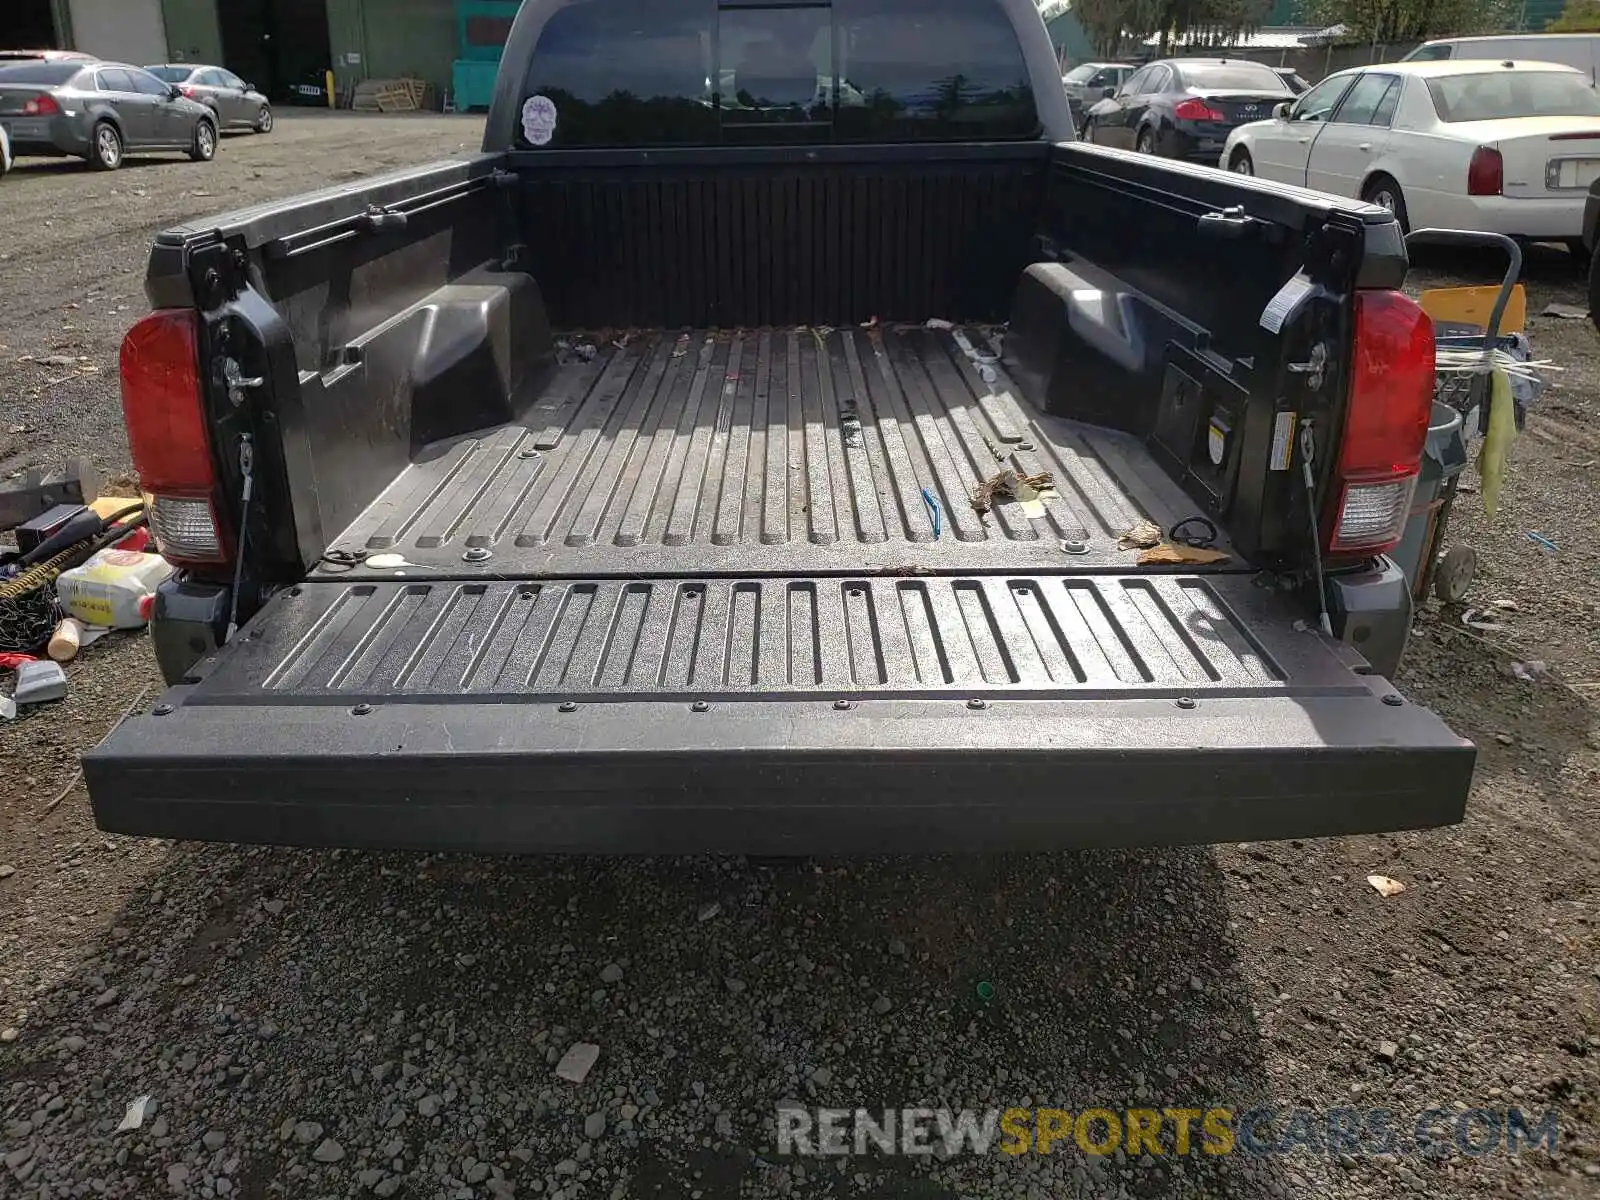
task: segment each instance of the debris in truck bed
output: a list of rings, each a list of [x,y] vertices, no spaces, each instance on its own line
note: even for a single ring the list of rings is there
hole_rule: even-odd
[[[1127,550],[1152,548],[1160,544],[1162,537],[1162,530],[1156,523],[1148,519],[1143,519],[1120,536],[1118,544],[1120,549]]]
[[[980,514],[990,512],[996,498],[1020,500],[1037,498],[1026,493],[1037,493],[1053,487],[1053,475],[1048,471],[1030,475],[1023,475],[1012,469],[1008,468],[995,474],[981,483],[974,492],[971,501],[973,509]]]
[[[1226,561],[1231,557],[1227,552],[1201,547],[1169,543],[1163,543],[1141,552],[1137,560],[1140,565],[1210,565]]]

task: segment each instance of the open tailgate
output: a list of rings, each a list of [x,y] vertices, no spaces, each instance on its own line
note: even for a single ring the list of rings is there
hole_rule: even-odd
[[[510,851],[823,853],[1025,849],[1214,842],[1428,827],[1461,820],[1476,752],[1427,710],[1400,699],[1384,679],[1362,674],[1317,634],[1297,629],[1283,600],[1241,575],[975,575],[963,576],[436,581],[315,580],[279,594],[224,651],[85,756],[87,784],[100,828],[127,834],[285,844]]]

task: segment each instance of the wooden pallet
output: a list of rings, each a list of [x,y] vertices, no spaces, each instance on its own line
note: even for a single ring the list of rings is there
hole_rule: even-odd
[[[354,88],[351,107],[355,111],[391,113],[419,111],[427,106],[429,86],[425,80],[412,78],[365,80]]]

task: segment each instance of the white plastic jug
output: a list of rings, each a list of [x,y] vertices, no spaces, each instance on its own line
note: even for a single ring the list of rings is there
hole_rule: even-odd
[[[174,573],[174,567],[159,555],[108,548],[98,552],[83,564],[62,573],[55,585],[61,605],[68,614],[87,624],[124,628],[141,628],[149,619],[156,587]]]

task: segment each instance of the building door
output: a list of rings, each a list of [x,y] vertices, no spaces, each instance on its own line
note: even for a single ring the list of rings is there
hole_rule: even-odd
[[[160,0],[69,0],[68,8],[73,48],[111,60],[139,65],[163,63],[169,57]]]
[[[0,5],[0,47],[23,49],[59,47],[52,14],[51,0],[5,0]]]
[[[224,66],[275,100],[288,99],[294,86],[320,80],[320,73],[331,67],[326,0],[232,0],[217,7],[225,59]]]

